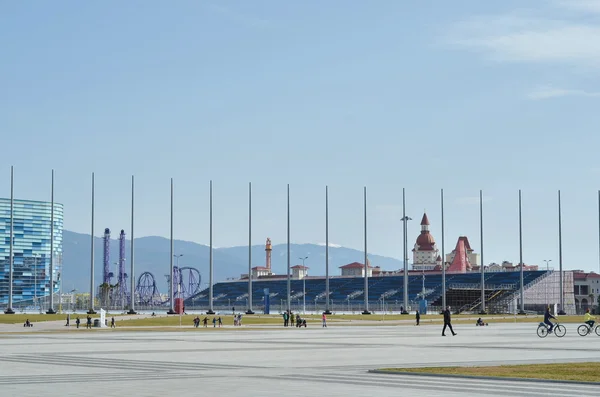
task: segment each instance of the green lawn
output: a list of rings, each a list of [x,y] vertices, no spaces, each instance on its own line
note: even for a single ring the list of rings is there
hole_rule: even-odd
[[[525,365],[515,365],[472,367],[439,367],[417,368],[385,368],[380,370],[392,373],[422,373],[446,375],[490,376],[500,377],[534,379],[555,380],[576,381],[595,382],[599,383],[600,366],[600,362],[588,362],[585,363],[547,364]]]

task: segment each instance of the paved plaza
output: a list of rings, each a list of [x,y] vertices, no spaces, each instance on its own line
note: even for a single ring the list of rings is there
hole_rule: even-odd
[[[331,326],[326,329],[314,326],[306,329],[222,330],[198,330],[178,332],[154,332],[71,329],[67,332],[40,334],[26,332],[19,334],[0,334],[0,388],[5,396],[79,396],[89,393],[106,397],[207,395],[236,396],[426,396],[432,393],[448,396],[473,396],[492,395],[515,396],[598,396],[599,386],[557,384],[515,381],[475,380],[435,377],[372,374],[367,370],[385,367],[456,365],[483,365],[591,361],[600,361],[600,337],[593,335],[582,338],[576,334],[576,325],[567,325],[568,333],[561,339],[551,335],[544,339],[537,338],[535,324],[493,324],[488,327],[456,325],[457,336],[440,336],[440,326]]]

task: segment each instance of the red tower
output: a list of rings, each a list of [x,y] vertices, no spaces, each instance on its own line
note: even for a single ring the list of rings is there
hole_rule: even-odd
[[[266,253],[266,267],[270,275],[271,271],[271,256],[272,248],[271,239],[267,237],[265,249]]]

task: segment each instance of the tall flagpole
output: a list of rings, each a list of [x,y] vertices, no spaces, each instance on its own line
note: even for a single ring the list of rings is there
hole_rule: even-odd
[[[524,291],[524,273],[523,252],[522,229],[522,206],[521,191],[519,188],[519,247],[520,269],[520,295],[521,305],[519,314],[523,315],[525,314]]]
[[[248,305],[246,314],[254,314],[252,307],[252,301],[253,297],[252,290],[252,231],[252,192],[251,181],[249,184],[248,198],[249,200],[248,215],[248,224],[249,228],[248,233],[248,279]]]
[[[444,311],[446,307],[446,271],[445,248],[445,238],[444,215],[444,192],[441,188],[441,227],[442,231],[441,236],[441,240],[442,274],[442,307]]]
[[[364,250],[364,262],[365,260],[364,269],[365,272],[364,277],[364,302],[365,308],[362,314],[372,314],[369,312],[368,289],[368,278],[369,280],[368,271],[368,265],[367,242],[367,189],[365,185],[364,190]]]
[[[50,253],[50,297],[49,308],[46,313],[49,314],[55,314],[54,305],[54,170],[52,170],[51,183],[51,222]]]
[[[214,281],[214,274],[213,251],[213,185],[212,180],[210,181],[209,192],[210,197],[209,202],[209,266],[209,309],[206,314],[215,314],[213,305],[214,293],[213,287]]]
[[[14,265],[13,260],[14,230],[14,167],[11,165],[10,190],[10,233],[9,256],[9,287],[8,306],[6,310],[5,309],[5,314],[13,314],[15,313],[12,307],[13,303],[13,269]]]
[[[326,186],[325,193],[325,235],[326,249],[325,247],[326,255],[326,305],[325,314],[331,314],[330,307],[330,303],[329,280],[329,233],[328,210],[328,186]]]
[[[561,198],[561,194],[559,189],[558,191],[558,211],[559,233],[559,280],[560,284],[559,288],[560,298],[560,308],[558,314],[562,315],[566,314],[564,310],[564,304],[563,281],[563,273],[562,250],[562,231]]]
[[[174,200],[173,187],[173,178],[171,178],[171,188],[170,211],[170,263],[169,286],[169,296],[170,306],[169,310],[166,314],[175,314],[174,297],[174,247],[174,238],[173,215]]]
[[[481,252],[480,256],[481,260],[480,266],[481,278],[481,309],[480,314],[486,314],[485,291],[485,277],[484,254],[484,247],[483,224],[483,199],[482,190],[480,190],[480,239],[481,249],[480,247]]]
[[[288,312],[291,311],[290,297],[291,291],[290,268],[291,255],[290,242],[290,187],[288,183],[287,188],[287,308]]]
[[[406,208],[405,191],[404,187],[402,191],[403,213],[403,255],[404,268],[403,277],[403,309],[401,314],[408,314],[408,283],[409,279],[408,270],[408,260],[407,237],[407,223],[409,219],[406,215]]]
[[[94,287],[94,253],[95,249],[94,230],[95,194],[95,176],[92,172],[91,191],[91,262],[90,285],[90,294],[89,307],[88,314],[96,314],[94,307],[95,294]]]
[[[130,295],[130,309],[127,314],[137,314],[135,311],[135,279],[134,256],[134,177],[132,174],[131,183],[131,218],[130,241],[130,259],[131,265],[130,276],[129,274],[131,284]]]

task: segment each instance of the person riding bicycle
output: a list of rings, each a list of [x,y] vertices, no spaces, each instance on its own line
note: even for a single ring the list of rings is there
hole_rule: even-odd
[[[593,328],[595,323],[595,321],[594,321],[596,318],[590,314],[590,308],[586,309],[586,312],[584,316],[584,322],[591,328]]]
[[[544,324],[548,325],[549,327],[548,333],[552,333],[553,327],[554,327],[554,323],[549,320],[552,319],[557,319],[550,313],[550,309],[551,308],[547,307],[544,316]]]

